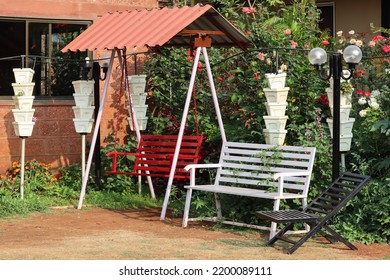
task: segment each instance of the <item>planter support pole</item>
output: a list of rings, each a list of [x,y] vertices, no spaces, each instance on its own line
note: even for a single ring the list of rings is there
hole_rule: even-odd
[[[21,139],[21,159],[20,176],[20,191],[21,199],[24,199],[24,180],[25,162],[25,143],[26,137],[20,137]]]

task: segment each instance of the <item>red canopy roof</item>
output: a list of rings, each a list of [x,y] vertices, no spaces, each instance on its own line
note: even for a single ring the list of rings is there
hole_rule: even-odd
[[[236,28],[210,5],[201,6],[197,5],[193,7],[186,6],[180,7],[147,10],[147,9],[122,12],[108,13],[94,23],[85,31],[65,47],[61,51],[76,51],[114,49],[125,49],[166,46],[190,46],[191,42],[191,36],[195,36],[199,34],[204,33],[211,37],[213,46],[237,46],[245,50],[251,43],[242,32]]]

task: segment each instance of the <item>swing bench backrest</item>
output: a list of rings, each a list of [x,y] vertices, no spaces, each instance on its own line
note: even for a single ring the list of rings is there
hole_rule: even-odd
[[[177,135],[142,135],[136,155],[136,158],[133,171],[134,175],[161,177],[168,178],[170,173],[171,168],[178,137]],[[184,135],[182,139],[180,150],[174,177],[178,179],[189,178],[189,172],[183,169],[186,165],[199,162],[201,156],[200,153],[203,140],[203,136]]]
[[[106,155],[108,156],[112,156],[112,171],[105,172],[108,174],[120,174],[132,176],[149,176],[154,177],[169,178],[170,172],[178,138],[178,135],[141,135],[141,137],[138,148],[136,152],[111,152]],[[201,148],[203,140],[203,136],[199,135],[183,135],[179,154],[174,176],[175,179],[186,179],[190,177],[189,171],[184,170],[185,165],[198,163],[201,157]],[[134,156],[135,160],[133,170],[132,172],[121,172],[116,169],[117,155],[124,156]]]

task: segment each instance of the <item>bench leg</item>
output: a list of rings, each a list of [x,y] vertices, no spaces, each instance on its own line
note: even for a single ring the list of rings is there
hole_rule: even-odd
[[[270,234],[269,239],[272,239],[275,235],[277,232],[277,223],[273,222],[271,224],[270,230]],[[274,206],[273,210],[276,211],[278,211],[280,206],[280,199],[276,199],[274,202]]]
[[[188,223],[189,212],[191,203],[192,191],[192,189],[188,189],[187,191],[185,207],[184,208],[183,219],[182,223],[182,227],[187,227]]]
[[[217,212],[217,216],[218,220],[221,220],[222,219],[222,215],[221,204],[217,193],[214,193],[215,203]]]

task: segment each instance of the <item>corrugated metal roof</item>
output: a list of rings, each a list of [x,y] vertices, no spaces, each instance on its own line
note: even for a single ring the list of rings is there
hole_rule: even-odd
[[[127,49],[148,47],[171,46],[190,46],[191,42],[191,36],[187,33],[206,32],[211,31],[208,36],[211,37],[213,46],[237,46],[245,50],[251,43],[242,32],[237,29],[225,18],[210,5],[200,6],[198,5],[193,7],[186,6],[182,7],[169,8],[146,10],[148,9],[122,12],[108,13],[95,22],[85,31],[65,47],[62,51],[76,51],[114,49]]]

